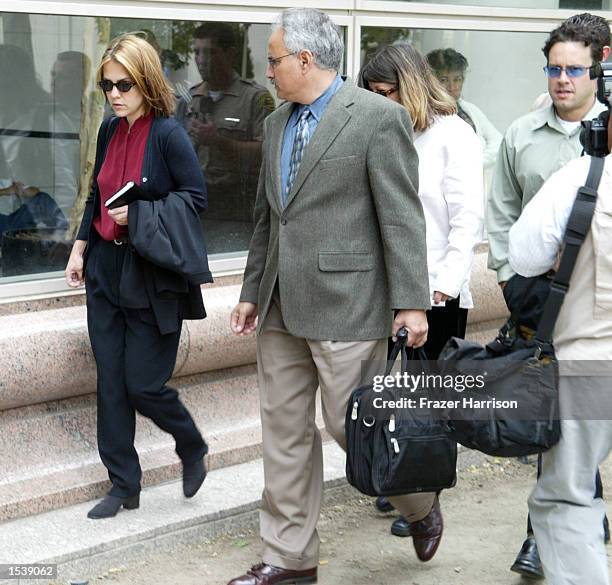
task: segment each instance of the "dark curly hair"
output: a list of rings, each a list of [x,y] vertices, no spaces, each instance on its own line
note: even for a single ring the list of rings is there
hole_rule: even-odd
[[[551,32],[542,50],[548,62],[549,54],[551,49],[556,43],[563,42],[576,42],[583,43],[586,48],[590,46],[593,62],[600,62],[603,58],[603,46],[610,46],[611,41],[609,24],[605,18],[587,13],[582,13],[573,16],[566,20],[558,27]]]
[[[439,49],[429,52],[426,57],[427,60],[432,69],[437,72],[445,70],[448,71],[460,71],[464,73],[468,66],[468,60],[460,53],[451,48],[447,48],[445,49]]]

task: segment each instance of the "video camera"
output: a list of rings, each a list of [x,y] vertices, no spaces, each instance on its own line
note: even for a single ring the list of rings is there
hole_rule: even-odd
[[[612,82],[612,63],[597,63],[589,68],[589,75],[590,79],[597,79],[597,99],[608,108],[592,120],[581,122],[583,128],[581,132],[580,139],[586,154],[597,157],[604,157],[609,154],[608,143],[608,125],[611,107],[609,101],[612,90],[607,84]]]

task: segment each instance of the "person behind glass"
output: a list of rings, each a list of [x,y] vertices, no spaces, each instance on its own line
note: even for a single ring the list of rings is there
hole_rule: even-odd
[[[40,138],[40,134],[50,131],[48,109],[50,97],[40,85],[32,56],[20,47],[7,44],[0,44],[0,79],[13,81],[0,84],[0,183],[0,245],[5,233],[42,228],[65,229],[68,225],[65,215],[56,202],[53,189],[52,155],[48,137]],[[7,264],[5,256],[4,262],[5,268]]]
[[[474,104],[466,101],[461,96],[468,66],[468,62],[465,56],[451,48],[432,50],[426,57],[429,64],[448,93],[454,99],[457,106],[457,115],[470,124],[480,139],[483,147],[483,164],[485,169],[489,169],[494,166],[502,135],[489,120],[480,108]]]
[[[427,313],[429,335],[424,347],[429,360],[437,359],[445,343],[452,337],[465,338],[468,309],[474,307],[469,288],[469,280],[475,247],[481,242],[484,218],[483,201],[482,150],[480,142],[470,126],[457,116],[454,102],[436,78],[424,57],[411,45],[403,43],[382,47],[362,68],[359,81],[361,85],[404,106],[410,115],[415,133],[414,143],[419,157],[419,194],[426,218],[427,258],[432,307]],[[392,533],[398,536],[411,535],[411,527],[408,521],[401,517],[392,524]],[[391,511],[393,507],[386,497],[378,497],[375,505],[382,511]]]
[[[103,121],[98,135],[95,166],[90,197],[65,272],[68,286],[86,285],[88,330],[97,367],[98,449],[112,484],[109,493],[88,513],[89,518],[113,517],[122,506],[128,510],[139,507],[141,469],[134,443],[136,410],[174,437],[183,468],[183,495],[193,497],[205,480],[207,446],[189,412],[181,402],[176,391],[166,386],[175,364],[183,319],[200,319],[206,317],[199,284],[211,281],[199,214],[206,206],[206,191],[203,176],[187,133],[171,116],[174,106],[173,90],[164,77],[157,53],[144,39],[128,33],[113,40],[105,52],[97,72],[97,82],[116,115]],[[104,203],[128,181],[134,181],[156,201],[137,200],[109,211]]]
[[[244,79],[235,71],[234,66],[238,49],[236,34],[231,24],[220,22],[205,22],[193,32],[194,57],[202,81],[189,89],[189,99],[180,99],[177,105],[176,117],[188,131],[207,179],[209,202],[206,219],[252,222],[262,150],[264,118],[275,109],[274,99],[266,88],[251,80]]]
[[[66,216],[70,216],[78,190],[80,174],[80,134],[81,120],[87,110],[89,80],[91,73],[91,60],[83,53],[75,51],[59,52],[51,70],[51,81],[53,101],[49,108],[49,115],[53,136],[52,141],[54,173],[54,198]]]

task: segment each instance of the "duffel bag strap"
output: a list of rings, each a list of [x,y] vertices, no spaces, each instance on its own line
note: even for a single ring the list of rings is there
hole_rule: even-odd
[[[588,176],[585,185],[579,188],[567,225],[563,240],[564,245],[559,268],[551,284],[550,291],[536,334],[535,341],[537,345],[536,358],[540,355],[544,347],[551,344],[553,330],[570,283],[571,277],[581,246],[589,233],[597,199],[597,192],[603,171],[605,159],[601,157],[591,157],[591,161]]]

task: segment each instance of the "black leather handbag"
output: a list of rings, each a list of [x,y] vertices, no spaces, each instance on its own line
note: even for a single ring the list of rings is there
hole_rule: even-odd
[[[407,394],[404,387],[388,387],[376,392],[371,384],[357,389],[352,394],[347,408],[345,427],[347,446],[346,474],[348,482],[362,493],[372,496],[389,496],[420,492],[434,492],[456,485],[457,444],[447,436],[443,422],[436,419],[432,413],[423,409],[393,408],[377,408],[377,400],[398,401]],[[401,372],[407,372],[412,368],[422,372],[427,360],[421,349],[418,360],[409,360],[406,348],[407,332],[401,329],[388,361],[385,375],[389,375],[397,356],[401,353]]]
[[[484,389],[479,398],[480,403],[499,401],[510,405],[513,400],[519,405],[520,416],[510,407],[467,408],[463,400],[461,407],[447,411],[447,432],[450,437],[465,446],[492,455],[504,457],[528,455],[543,452],[557,443],[561,435],[559,416],[558,367],[552,343],[552,333],[565,296],[580,248],[590,229],[604,163],[602,158],[592,157],[586,185],[579,189],[564,235],[564,248],[558,270],[552,279],[545,275],[515,280],[506,297],[511,309],[520,301],[521,307],[500,330],[496,339],[484,347],[476,343],[452,337],[440,354],[438,365],[444,375],[461,376],[483,374],[485,379]],[[526,336],[520,334],[519,327],[533,332]],[[531,296],[528,303],[522,302],[527,296]]]

